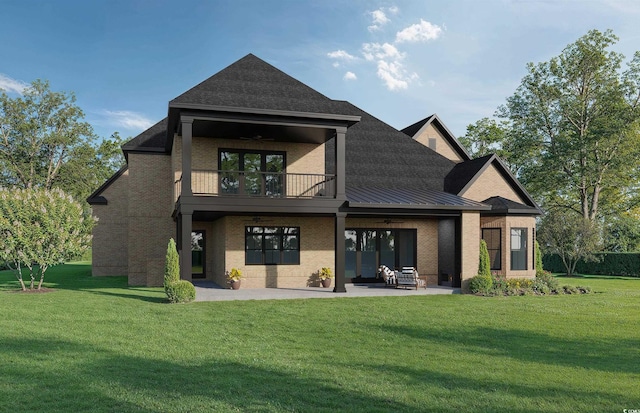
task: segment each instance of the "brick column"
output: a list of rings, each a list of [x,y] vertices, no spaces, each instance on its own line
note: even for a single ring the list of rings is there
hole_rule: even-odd
[[[480,234],[480,214],[477,212],[462,212],[460,220],[460,231],[461,237],[460,244],[460,259],[462,287],[466,288],[469,279],[477,274],[479,265],[479,248],[481,235]]]

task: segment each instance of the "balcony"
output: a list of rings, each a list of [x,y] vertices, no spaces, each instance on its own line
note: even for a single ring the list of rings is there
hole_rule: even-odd
[[[336,176],[324,174],[304,174],[275,172],[212,170],[193,170],[191,175],[193,196],[221,196],[228,197],[239,196],[265,198],[292,198],[296,199],[313,198],[336,198]],[[178,199],[182,191],[182,176],[174,184],[174,200]]]

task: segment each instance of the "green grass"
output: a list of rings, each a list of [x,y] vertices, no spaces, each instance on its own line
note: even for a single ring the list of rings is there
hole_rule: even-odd
[[[640,280],[595,279],[563,279],[562,283],[591,285],[595,294],[562,296],[482,297],[467,295],[192,303],[185,305],[166,305],[161,288],[128,288],[124,277],[90,278],[88,264],[74,264],[51,269],[44,286],[56,289],[48,293],[14,293],[17,285],[9,272],[0,273],[0,412],[200,412],[219,411],[280,412],[339,411],[372,412],[614,412],[640,408]]]

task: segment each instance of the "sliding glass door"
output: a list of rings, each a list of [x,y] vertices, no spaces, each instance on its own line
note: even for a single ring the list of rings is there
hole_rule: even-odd
[[[373,282],[380,281],[376,278],[379,265],[385,265],[392,269],[399,269],[403,266],[416,266],[416,244],[417,234],[415,229],[347,229],[345,233],[345,245],[346,279],[355,282]]]

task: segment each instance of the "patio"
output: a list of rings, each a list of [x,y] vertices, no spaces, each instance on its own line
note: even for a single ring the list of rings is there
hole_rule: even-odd
[[[196,288],[196,301],[219,301],[242,300],[266,300],[287,299],[320,298],[363,297],[388,296],[417,296],[451,294],[460,294],[460,288],[440,287],[434,286],[426,288],[410,289],[385,287],[384,284],[347,284],[347,293],[334,293],[332,288],[311,287],[301,288],[278,288],[244,289],[234,290],[227,288],[223,288],[210,281],[194,280],[194,284]]]

